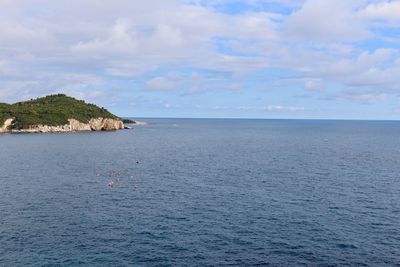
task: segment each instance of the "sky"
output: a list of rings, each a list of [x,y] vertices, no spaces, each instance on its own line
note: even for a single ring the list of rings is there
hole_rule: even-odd
[[[248,118],[341,119],[400,119],[400,0],[185,0],[179,1],[169,0],[0,0],[0,102],[11,103],[56,93],[63,93],[103,106],[119,116],[132,117]]]

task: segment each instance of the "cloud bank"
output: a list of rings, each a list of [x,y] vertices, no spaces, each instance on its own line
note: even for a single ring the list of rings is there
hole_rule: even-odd
[[[260,105],[267,110],[302,113],[307,118],[307,110],[320,110],[324,103],[362,105],[390,101],[391,109],[399,109],[392,99],[397,99],[400,89],[400,41],[400,1],[336,0],[279,1],[269,0],[225,1],[123,0],[101,1],[0,0],[0,102],[10,102],[62,91],[90,101],[99,101],[122,113],[133,114],[139,111],[143,115],[151,109],[162,111],[166,101],[175,103],[168,107],[179,106],[181,114],[195,114],[196,106],[231,106],[232,112],[244,112],[242,116],[261,114]],[[255,108],[239,109],[244,106]]]

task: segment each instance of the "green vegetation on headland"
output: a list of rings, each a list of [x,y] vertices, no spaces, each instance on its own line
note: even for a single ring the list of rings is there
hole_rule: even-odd
[[[55,126],[68,124],[68,119],[75,119],[83,123],[87,123],[94,118],[107,118],[121,120],[119,118],[108,111],[93,104],[86,103],[82,100],[78,100],[63,94],[57,94],[22,102],[11,104],[0,103],[0,128],[8,118],[15,118],[12,128],[19,129],[27,128],[31,126],[42,125]]]
[[[125,124],[135,124],[136,122],[136,121],[129,119],[124,119],[121,121]]]

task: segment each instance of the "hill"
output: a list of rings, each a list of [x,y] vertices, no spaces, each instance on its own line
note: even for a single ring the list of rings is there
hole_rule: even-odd
[[[104,118],[116,120],[121,120],[119,118],[108,111],[93,104],[86,103],[82,100],[78,100],[63,94],[57,94],[22,102],[11,104],[0,103],[0,127],[8,118],[14,118],[12,129],[25,129],[39,125],[56,126],[65,125],[69,123],[69,119],[74,119],[82,123],[87,123],[94,118]]]

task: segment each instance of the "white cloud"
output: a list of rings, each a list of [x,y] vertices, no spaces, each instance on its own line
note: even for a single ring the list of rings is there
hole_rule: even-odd
[[[299,112],[304,111],[307,109],[303,107],[294,106],[276,105],[269,105],[267,106],[258,107],[250,106],[239,106],[238,108],[239,110],[248,111],[258,111],[277,112]]]
[[[387,20],[400,20],[400,1],[396,0],[394,1],[384,1],[379,3],[375,3],[369,4],[366,8],[361,11],[361,14],[371,18]]]
[[[134,30],[129,27],[129,22],[124,20],[118,19],[115,24],[110,31],[110,35],[103,39],[98,39],[92,40],[87,42],[81,41],[71,47],[72,52],[83,53],[85,56],[90,55],[102,57],[119,54],[129,55],[129,54],[134,52],[137,47],[136,34]]]
[[[356,15],[354,10],[360,6],[360,1],[356,0],[337,1],[337,0],[309,0],[304,3],[301,9],[289,17],[286,27],[290,36],[307,40],[328,41],[333,41],[337,40],[342,41],[353,41],[366,39],[371,36],[367,28],[367,24]]]
[[[399,19],[400,1],[334,0],[281,1],[273,0],[247,0],[247,4],[258,6],[278,5],[293,8],[291,14],[249,11],[233,14],[218,11],[216,6],[226,4],[226,0],[210,1],[140,0],[88,1],[68,0],[7,1],[0,0],[0,96],[7,100],[48,93],[61,89],[86,97],[115,80],[141,81],[145,90],[176,92],[182,95],[208,92],[212,90],[232,90],[243,89],[243,83],[251,81],[253,72],[278,69],[304,78],[294,81],[302,88],[311,91],[327,87],[329,83],[339,84],[344,88],[359,87],[348,100],[368,99],[368,95],[394,94],[399,91],[400,61],[399,49],[360,46],[360,42],[370,39],[381,42],[384,34],[376,31],[376,19],[395,21]],[[270,106],[270,110],[290,110],[290,106]],[[259,79],[279,79],[278,75]]]
[[[370,52],[364,51],[354,59],[346,59],[338,60],[329,66],[327,66],[319,72],[322,75],[334,80],[342,82],[348,86],[357,86],[366,87],[377,86],[381,87],[384,86],[383,90],[387,89],[388,90],[392,89],[398,85],[397,81],[400,70],[398,64],[398,60],[400,57],[400,51],[392,49],[377,49],[376,51]]]
[[[375,92],[367,92],[358,90],[354,90],[354,88],[351,88],[344,90],[337,93],[329,97],[333,98],[331,99],[340,100],[345,100],[354,102],[358,102],[364,104],[373,104],[386,99],[388,95],[383,93]]]
[[[172,90],[177,89],[178,84],[168,78],[164,77],[155,77],[146,82],[146,89],[154,91],[161,91]]]
[[[303,111],[306,109],[303,107],[288,106],[276,105],[270,105],[264,108],[266,109],[264,110],[269,111],[289,111],[294,112],[299,111]]]
[[[305,89],[311,91],[319,90],[323,88],[324,87],[323,80],[319,78],[313,78],[315,79],[310,78],[305,80]]]

